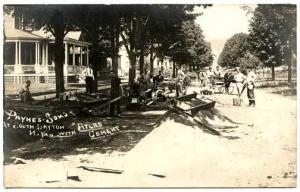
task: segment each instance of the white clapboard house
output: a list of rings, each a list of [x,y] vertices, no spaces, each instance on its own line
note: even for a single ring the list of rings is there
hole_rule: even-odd
[[[54,62],[54,49],[53,51],[54,40],[53,36],[43,31],[34,31],[27,27],[22,25],[22,17],[15,16],[4,14],[4,40],[3,51],[4,61],[3,59],[4,67],[3,69],[4,73],[4,81],[7,83],[23,83],[27,80],[31,80],[33,82],[42,83],[53,82],[55,81]],[[69,32],[64,39],[65,55],[64,70],[65,82],[76,82],[76,78],[87,65],[89,62],[89,47],[91,44],[87,42],[79,41],[81,32]]]

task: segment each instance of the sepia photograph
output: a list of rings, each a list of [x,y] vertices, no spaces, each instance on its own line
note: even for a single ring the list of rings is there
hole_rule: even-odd
[[[214,188],[297,188],[297,3],[265,4],[250,3],[246,4],[213,3],[209,4],[152,4],[148,3],[140,4],[47,4],[2,4],[3,37],[2,41],[3,131],[3,188]]]

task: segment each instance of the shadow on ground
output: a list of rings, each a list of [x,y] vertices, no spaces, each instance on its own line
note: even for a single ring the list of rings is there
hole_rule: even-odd
[[[211,109],[199,111],[195,117],[192,117],[182,112],[178,111],[174,109],[170,110],[158,119],[154,127],[159,127],[162,123],[168,123],[168,121],[173,121],[177,123],[183,124],[184,126],[193,127],[191,128],[201,129],[204,133],[213,135],[217,136],[231,140],[239,139],[241,137],[234,135],[239,126],[248,125],[245,123],[236,122],[223,114],[218,110],[214,108]]]
[[[97,120],[102,122],[103,126],[110,127],[119,126],[120,132],[114,135],[105,137],[100,139],[92,140],[86,135],[78,135],[67,138],[36,138],[24,133],[24,131],[19,129],[4,129],[4,163],[7,164],[12,163],[12,158],[15,157],[26,159],[49,158],[56,160],[61,159],[64,155],[68,155],[102,153],[111,153],[115,151],[120,152],[126,152],[130,150],[144,137],[153,130],[153,123],[157,120],[159,115],[155,114],[148,114],[144,115],[139,113],[134,113],[130,114],[125,114],[121,117],[109,118],[97,118]],[[86,118],[85,121],[95,121],[95,117],[93,118]],[[79,119],[71,119],[70,121],[76,122]]]
[[[113,127],[118,126],[120,131],[114,135],[103,137],[99,139],[91,140],[87,134],[78,134],[74,136],[66,138],[39,138],[30,136],[21,129],[14,129],[8,128],[4,129],[4,163],[8,164],[13,162],[13,157],[26,159],[49,158],[56,160],[60,159],[67,155],[86,154],[102,153],[109,154],[113,152],[128,152],[143,138],[153,130],[163,123],[167,123],[171,120],[186,126],[193,128],[201,129],[205,133],[232,140],[240,138],[234,135],[233,135],[240,123],[236,122],[224,115],[218,109],[203,110],[198,113],[194,118],[184,113],[171,108],[170,110],[163,114],[154,112],[156,111],[142,112],[136,111],[123,114],[122,117],[75,117],[65,120],[64,123],[69,124],[79,122],[101,122],[104,127]]]

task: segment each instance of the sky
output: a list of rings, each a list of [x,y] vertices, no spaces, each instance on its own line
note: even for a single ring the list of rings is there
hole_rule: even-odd
[[[202,11],[204,15],[198,16],[195,22],[199,24],[203,31],[205,36],[208,41],[216,39],[227,39],[237,33],[242,32],[247,33],[249,23],[250,15],[246,16],[246,11],[240,8],[242,4],[214,4],[213,6],[205,9],[199,8],[195,11]],[[255,5],[248,4],[252,7],[255,7]]]
[[[211,43],[212,52],[214,56],[213,66],[216,66],[218,58],[224,46],[226,41],[234,35],[234,34],[243,32],[244,33],[248,33],[248,28],[251,16],[252,15],[246,15],[246,11],[240,8],[244,4],[214,4],[213,6],[205,9],[201,8],[197,8],[194,12],[201,12],[204,14],[196,18],[196,23],[199,24],[205,36],[206,40]],[[250,4],[246,6],[249,6],[254,9],[256,5]]]

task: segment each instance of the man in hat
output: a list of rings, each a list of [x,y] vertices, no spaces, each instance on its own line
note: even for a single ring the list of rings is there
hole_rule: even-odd
[[[256,76],[254,68],[250,68],[248,71],[247,80],[247,95],[249,102],[249,106],[255,107],[255,93],[254,95],[255,82]]]
[[[93,70],[90,65],[90,64],[82,71],[82,75],[85,77],[86,87],[86,93],[88,94],[92,93],[93,82],[94,78]]]
[[[25,86],[25,87],[20,90],[19,94],[21,98],[21,102],[25,103],[30,104],[32,103],[33,99],[31,95],[30,90],[31,81],[29,80],[27,80]]]
[[[160,69],[158,75],[156,75],[154,79],[156,80],[154,82],[158,84],[163,82],[164,78],[163,74],[162,76],[162,72]]]
[[[208,79],[209,84],[210,86],[214,86],[214,72],[212,71],[212,67],[210,66],[208,71],[206,72],[206,76]]]
[[[241,95],[246,87],[247,87],[247,95],[249,102],[249,106],[255,107],[256,104],[255,99],[254,89],[255,87],[255,81],[256,77],[255,70],[254,68],[249,68],[247,71],[247,77],[242,90],[241,93]]]

